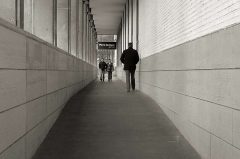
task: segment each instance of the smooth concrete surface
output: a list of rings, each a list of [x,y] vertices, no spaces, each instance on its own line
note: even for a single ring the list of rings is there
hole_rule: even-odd
[[[155,102],[147,96],[138,91],[127,93],[125,87],[124,83],[118,80],[103,83],[96,81],[71,98],[67,105],[49,133],[45,140],[38,150],[33,159],[119,159],[200,159],[200,157],[190,145],[183,137]]]
[[[75,57],[41,40],[36,37],[25,32],[13,26],[1,25],[5,22],[0,22],[0,159],[31,159],[33,155],[46,136],[48,132],[58,117],[69,98],[96,78],[97,68],[93,65]]]
[[[240,89],[239,84],[240,77],[239,64],[239,52],[240,48],[237,42],[240,38],[240,25],[238,24],[216,32],[182,44],[178,46],[163,51],[141,59],[136,71],[137,89],[145,93],[155,100],[189,142],[204,159],[240,159],[240,102],[239,93]],[[124,73],[121,67],[117,69],[118,71],[118,77],[125,81]],[[139,53],[144,55],[144,52]]]

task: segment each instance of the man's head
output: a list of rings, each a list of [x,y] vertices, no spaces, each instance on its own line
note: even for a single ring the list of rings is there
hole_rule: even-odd
[[[105,60],[102,58],[101,61],[102,62]]]
[[[108,62],[111,63],[111,59],[109,59]]]
[[[131,48],[133,47],[133,43],[131,41],[129,44],[128,42],[128,47]]]

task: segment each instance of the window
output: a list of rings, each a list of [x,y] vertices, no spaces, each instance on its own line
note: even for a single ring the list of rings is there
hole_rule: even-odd
[[[57,0],[57,46],[62,49],[68,52],[69,50],[69,31],[69,12],[69,1],[67,0]]]
[[[34,26],[33,33],[34,34],[39,37],[50,43],[54,42],[53,41],[53,0],[34,0],[34,4],[33,8],[34,8],[33,22]]]
[[[0,0],[0,17],[9,22],[15,25],[16,25],[16,3],[15,5],[16,0]]]
[[[33,34],[50,43],[53,43],[53,0],[24,0],[24,30],[25,30]]]
[[[75,56],[76,56],[77,48],[77,6],[78,8],[77,0],[71,0],[71,54]]]

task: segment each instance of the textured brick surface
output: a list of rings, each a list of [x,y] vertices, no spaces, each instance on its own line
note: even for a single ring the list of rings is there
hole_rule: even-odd
[[[193,0],[195,1],[188,0],[184,1],[174,0],[169,1],[161,0],[152,0],[151,3],[146,0],[139,0],[139,9],[140,13],[139,18],[139,25],[140,29],[139,40],[140,51],[143,57],[145,57],[185,42],[219,30],[235,23],[239,23],[240,21],[239,17],[240,13],[239,0],[220,0],[213,0],[209,1],[205,0]]]

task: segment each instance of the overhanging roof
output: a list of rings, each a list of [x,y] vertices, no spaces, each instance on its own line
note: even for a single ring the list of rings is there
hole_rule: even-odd
[[[126,0],[90,0],[90,8],[92,8],[92,12],[97,32],[99,35],[101,34],[108,35],[106,34],[114,35],[112,34],[117,34],[119,26],[125,6]]]

